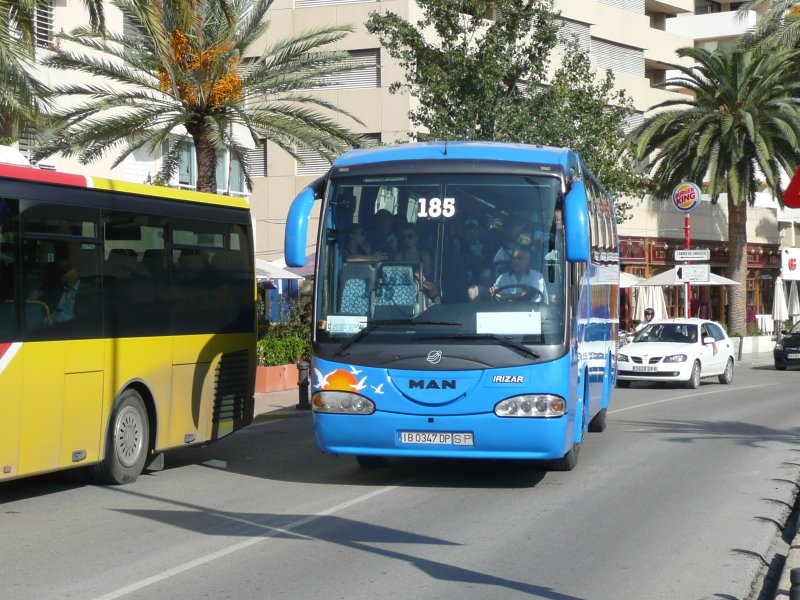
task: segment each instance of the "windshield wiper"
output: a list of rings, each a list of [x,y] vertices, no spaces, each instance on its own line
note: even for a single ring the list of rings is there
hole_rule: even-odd
[[[525,354],[537,359],[541,357],[540,353],[532,349],[521,343],[506,337],[490,333],[465,333],[461,333],[443,334],[430,339],[439,339],[492,340],[502,345],[513,348]]]
[[[364,338],[377,328],[384,326],[405,326],[428,325],[437,325],[462,326],[462,324],[457,322],[443,321],[422,321],[410,319],[389,319],[387,320],[377,320],[371,322],[357,333],[350,339],[344,342],[337,350],[334,354],[334,356],[342,354],[348,348]]]

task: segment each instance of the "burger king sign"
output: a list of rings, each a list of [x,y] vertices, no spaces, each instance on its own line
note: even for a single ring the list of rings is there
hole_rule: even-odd
[[[682,182],[672,191],[672,201],[676,208],[681,212],[688,213],[695,208],[701,197],[701,190],[697,185],[687,182]]]

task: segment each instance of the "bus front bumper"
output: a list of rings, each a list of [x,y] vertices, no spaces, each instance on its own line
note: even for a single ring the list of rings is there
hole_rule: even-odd
[[[572,432],[565,431],[570,421],[566,416],[555,418],[500,418],[491,413],[485,414],[445,416],[407,415],[377,412],[371,415],[350,415],[314,413],[315,436],[319,447],[325,453],[336,454],[378,456],[548,460],[562,458],[571,446]]]

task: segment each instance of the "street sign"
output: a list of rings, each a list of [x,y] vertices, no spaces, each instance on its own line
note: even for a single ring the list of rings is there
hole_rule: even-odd
[[[680,211],[684,213],[688,213],[695,208],[697,204],[701,199],[701,191],[699,187],[693,183],[687,182],[682,182],[672,191],[672,201],[675,207]]]
[[[710,260],[710,249],[706,248],[704,249],[693,249],[675,250],[675,261],[701,260]]]
[[[676,277],[679,282],[686,283],[705,283],[709,281],[710,275],[710,268],[708,264],[696,264],[694,265],[680,265],[676,267]]]

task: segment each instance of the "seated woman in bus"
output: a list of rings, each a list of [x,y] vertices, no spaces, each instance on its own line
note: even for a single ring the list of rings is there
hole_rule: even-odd
[[[547,303],[548,300],[545,281],[541,273],[531,267],[531,252],[529,248],[522,246],[515,248],[511,256],[511,269],[499,275],[493,285],[488,289],[488,296],[494,296],[499,290],[509,296],[516,296],[538,302]],[[484,299],[487,295],[479,286],[474,286],[469,293],[469,297],[473,300]],[[529,289],[534,287],[539,293],[534,292]],[[532,293],[535,297],[530,297]]]
[[[387,256],[386,252],[380,251],[373,253],[370,248],[370,244],[365,235],[363,227],[359,224],[350,224],[345,231],[345,244],[342,250],[342,257],[344,261],[377,261],[386,260]]]
[[[429,251],[418,248],[418,236],[413,226],[407,225],[400,230],[398,245],[398,249],[392,254],[391,258],[393,261],[418,263],[422,264],[422,287],[426,295],[431,299],[435,299],[439,297],[439,292],[436,286],[431,279],[431,267],[432,261]]]

